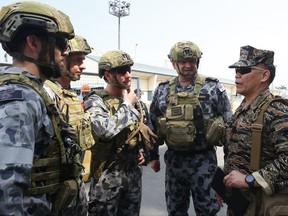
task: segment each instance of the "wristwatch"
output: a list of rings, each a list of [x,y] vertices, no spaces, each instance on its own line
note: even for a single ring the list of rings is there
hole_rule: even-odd
[[[255,179],[253,176],[254,175],[249,174],[251,175],[247,175],[245,179],[246,182],[250,188],[253,187],[254,187]]]

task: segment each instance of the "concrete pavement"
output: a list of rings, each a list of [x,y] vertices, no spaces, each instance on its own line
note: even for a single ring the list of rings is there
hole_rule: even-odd
[[[142,200],[141,207],[140,216],[167,216],[167,213],[165,201],[165,190],[164,185],[165,165],[163,160],[163,156],[167,148],[165,144],[159,148],[160,157],[161,169],[157,174],[152,170],[149,164],[147,167],[143,167],[142,190]],[[224,161],[222,148],[217,148],[218,165],[222,168]],[[193,206],[193,203],[191,199],[190,203],[189,216],[196,216]],[[226,205],[219,211],[218,216],[226,216]],[[89,187],[89,183],[86,183],[86,189],[88,194]]]
[[[165,170],[165,165],[163,160],[163,156],[167,148],[165,144],[159,148],[160,157],[161,169],[157,174],[152,170],[149,164],[147,167],[143,167],[143,185],[141,209],[140,216],[167,216],[167,213],[165,201],[165,190],[164,186]],[[217,153],[218,163],[220,167],[223,167],[224,161],[222,148],[217,148]],[[194,209],[192,199],[190,202],[189,216],[196,216]],[[226,205],[219,211],[218,216],[226,216]]]

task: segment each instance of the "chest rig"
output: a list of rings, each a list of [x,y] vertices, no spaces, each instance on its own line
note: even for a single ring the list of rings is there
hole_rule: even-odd
[[[129,158],[122,158],[122,153],[128,149],[133,149],[138,152],[139,136],[137,132],[139,127],[139,122],[136,122],[123,130],[111,140],[104,140],[94,135],[95,145],[91,149],[92,157],[91,168],[91,172],[94,180],[98,181],[104,169],[111,166],[111,164],[118,163],[122,161],[129,161]],[[96,94],[102,98],[104,103],[107,107],[111,116],[115,115],[119,107],[123,102],[121,99],[115,97],[110,95],[107,91],[103,90],[101,91],[93,91],[88,95]]]
[[[195,81],[195,86],[193,92],[176,92],[176,78],[172,79],[169,84],[170,90],[169,94],[167,98],[167,105],[166,116],[160,120],[160,130],[166,138],[166,144],[171,147],[191,147],[194,143],[197,135],[197,139],[204,138],[204,126],[202,110],[199,99],[199,94],[201,89],[205,82],[205,77],[201,75],[198,75]]]
[[[50,87],[55,94],[55,98],[57,105],[61,112],[65,114],[69,124],[75,129],[77,137],[78,137],[78,143],[80,144],[82,152],[83,151],[89,149],[94,143],[93,137],[91,131],[91,123],[90,116],[89,114],[84,112],[79,99],[76,93],[72,91],[64,89],[58,86],[54,83],[49,80],[48,79],[45,83],[45,84]]]
[[[65,151],[61,136],[59,127],[61,120],[52,100],[49,99],[47,95],[44,91],[41,84],[34,79],[31,79],[21,73],[19,74],[6,73],[0,75],[0,85],[3,85],[11,83],[20,84],[31,88],[40,95],[44,102],[46,106],[47,112],[52,122],[54,129],[55,134],[49,147],[47,156],[43,158],[35,159],[33,160],[33,164],[31,176],[31,184],[26,193],[26,195],[51,194],[56,193],[59,188],[60,184],[61,174],[61,170],[62,164],[66,163]]]

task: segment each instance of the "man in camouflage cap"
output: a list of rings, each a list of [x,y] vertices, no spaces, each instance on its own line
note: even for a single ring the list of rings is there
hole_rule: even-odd
[[[141,186],[142,170],[141,166],[145,161],[141,149],[145,148],[143,142],[145,138],[142,134],[144,129],[149,132],[149,128],[145,125],[141,124],[142,119],[141,114],[134,106],[136,102],[136,95],[131,88],[132,75],[131,72],[131,67],[134,63],[129,54],[120,50],[116,50],[107,52],[100,57],[98,65],[99,69],[99,76],[104,79],[107,83],[105,90],[97,91],[93,91],[85,101],[84,108],[91,114],[92,131],[95,141],[95,145],[91,148],[92,154],[91,168],[90,172],[92,177],[90,191],[90,215],[99,215],[103,216],[118,215],[132,216],[139,215],[140,209],[142,184]]]
[[[0,68],[0,108],[1,112],[0,143],[0,192],[1,196],[0,203],[0,215],[58,215],[62,209],[61,201],[69,204],[68,199],[63,200],[64,194],[73,196],[69,192],[61,187],[64,178],[62,166],[66,161],[63,156],[65,150],[60,133],[61,122],[53,104],[43,89],[43,82],[47,79],[53,77],[59,77],[65,65],[64,62],[67,55],[67,40],[74,37],[73,27],[68,16],[54,8],[42,3],[25,1],[16,3],[2,7],[0,14],[0,41],[5,51],[13,57],[13,66]]]
[[[198,74],[198,69],[202,53],[197,45],[190,41],[181,41],[173,45],[168,56],[171,61],[174,68],[178,73],[177,77],[165,82],[159,84],[154,93],[153,99],[150,108],[150,114],[153,125],[158,136],[158,145],[162,145],[164,141],[168,147],[164,159],[166,165],[165,184],[165,191],[166,203],[169,216],[187,216],[190,202],[191,194],[193,199],[195,211],[197,215],[216,215],[221,206],[217,203],[215,192],[211,189],[210,184],[217,167],[217,160],[215,146],[221,144],[220,139],[213,142],[207,138],[208,130],[207,126],[209,121],[219,118],[226,121],[232,114],[228,98],[224,88],[217,79]],[[213,135],[222,137],[226,134],[222,131]]]
[[[274,51],[257,49],[251,46],[243,46],[240,50],[240,59],[228,68],[235,68],[235,74],[236,92],[244,96],[243,101],[232,116],[227,123],[227,147],[226,158],[224,166],[224,171],[227,175],[224,179],[224,184],[229,188],[239,188],[246,194],[250,201],[250,203],[244,215],[264,215],[261,201],[263,196],[274,194],[282,190],[287,186],[288,175],[288,106],[280,101],[276,101],[270,104],[264,113],[262,125],[263,127],[261,135],[262,139],[260,151],[261,159],[260,167],[254,168],[255,164],[253,158],[257,156],[250,150],[256,146],[252,141],[253,124],[258,116],[262,105],[275,97],[269,90],[269,85],[272,83],[275,76],[274,55]],[[231,211],[228,207],[228,215],[232,215]],[[288,211],[285,211],[284,215],[288,215]]]
[[[86,67],[84,63],[85,56],[91,53],[91,49],[86,39],[78,35],[77,34],[74,38],[68,41],[68,55],[66,58],[66,65],[62,74],[58,79],[45,80],[44,87],[49,95],[55,102],[55,104],[59,111],[64,113],[69,124],[74,128],[77,141],[80,145],[79,151],[74,155],[72,156],[77,164],[81,164],[86,151],[95,143],[91,133],[90,117],[88,113],[84,113],[81,103],[76,92],[69,88],[71,81],[75,81],[80,79],[81,74]],[[84,181],[81,175],[82,173],[82,166],[78,171],[78,175],[76,179],[78,191],[77,195],[70,205],[63,211],[62,215],[70,215],[87,216],[88,204],[86,196]],[[89,174],[85,176],[87,181]]]

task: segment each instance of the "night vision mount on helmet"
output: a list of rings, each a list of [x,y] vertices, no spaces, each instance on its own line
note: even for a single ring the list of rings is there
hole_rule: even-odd
[[[192,58],[197,59],[201,58],[202,53],[199,48],[195,43],[188,41],[181,41],[172,46],[172,47],[169,54],[168,53],[168,58],[169,58],[171,62],[183,61],[184,60],[190,59]]]

